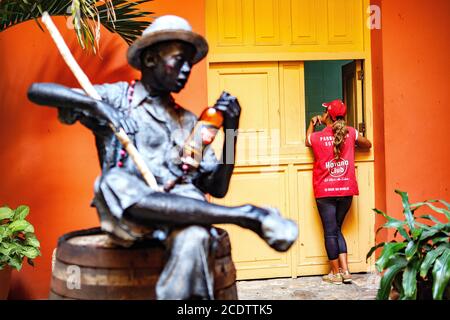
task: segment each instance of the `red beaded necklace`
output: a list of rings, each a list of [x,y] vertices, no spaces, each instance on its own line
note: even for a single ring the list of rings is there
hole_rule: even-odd
[[[131,103],[133,98],[135,85],[136,84],[136,80],[132,80],[128,89],[128,93],[127,95],[129,107],[128,110],[129,114],[131,111]],[[117,166],[121,168],[122,167],[124,166],[124,162],[126,157],[127,157],[127,153],[125,149],[123,147],[120,151],[120,159],[117,163]]]

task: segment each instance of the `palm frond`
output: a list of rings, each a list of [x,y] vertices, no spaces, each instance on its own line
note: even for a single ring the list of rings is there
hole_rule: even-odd
[[[46,10],[52,16],[65,16],[69,17],[67,24],[68,28],[73,28],[80,44],[84,48],[92,49],[96,53],[100,36],[100,24],[110,31],[119,35],[129,44],[135,40],[150,23],[150,19],[153,12],[144,11],[140,9],[140,5],[153,0],[104,0],[100,1],[94,0],[0,0],[0,32],[20,23],[34,19],[42,30],[38,20]]]

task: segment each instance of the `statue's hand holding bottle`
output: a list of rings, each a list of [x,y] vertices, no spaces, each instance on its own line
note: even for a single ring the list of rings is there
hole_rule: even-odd
[[[197,123],[188,139],[186,141],[183,150],[182,163],[183,161],[183,169],[185,172],[189,170],[198,168],[202,157],[204,148],[213,142],[217,134],[218,130],[222,127],[226,130],[229,129],[236,130],[238,127],[241,109],[236,97],[232,96],[228,93],[224,91],[216,102],[214,106],[205,109],[200,116]]]
[[[241,110],[241,108],[237,98],[224,91],[216,102],[214,106],[215,109],[221,111],[223,118],[223,126],[224,130],[230,129],[234,130],[238,129]]]

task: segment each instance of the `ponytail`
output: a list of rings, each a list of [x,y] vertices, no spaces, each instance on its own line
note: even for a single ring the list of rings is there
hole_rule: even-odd
[[[348,130],[346,126],[346,123],[343,117],[337,117],[337,120],[333,123],[332,128],[334,135],[334,156],[337,161],[340,157],[341,153],[345,140]]]

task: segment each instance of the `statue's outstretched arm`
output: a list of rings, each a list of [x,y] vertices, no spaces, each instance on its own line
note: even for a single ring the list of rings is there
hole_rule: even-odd
[[[97,101],[68,87],[53,83],[33,83],[28,90],[28,98],[33,102],[40,105],[50,106],[62,108],[69,108],[83,110],[90,112],[93,114],[99,113],[97,109]]]
[[[29,100],[39,105],[49,106],[61,108],[66,108],[76,110],[80,112],[87,117],[105,120],[113,125],[116,130],[123,127],[126,133],[134,133],[136,130],[136,124],[128,119],[124,119],[123,115],[116,109],[112,106],[105,102],[100,100],[96,100],[72,89],[55,83],[33,83],[28,90],[28,96]]]

